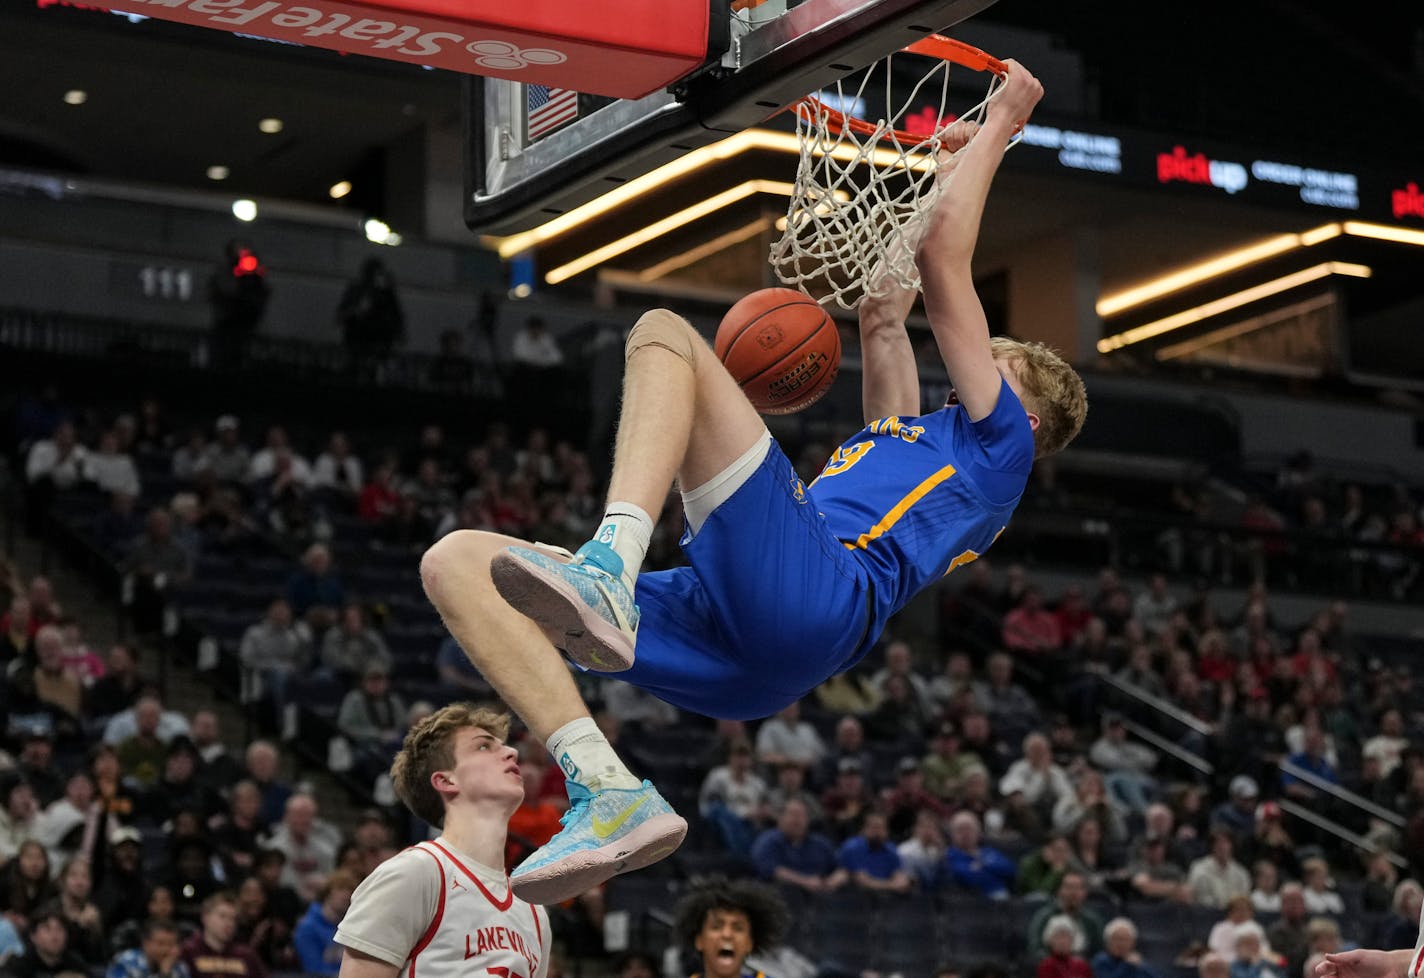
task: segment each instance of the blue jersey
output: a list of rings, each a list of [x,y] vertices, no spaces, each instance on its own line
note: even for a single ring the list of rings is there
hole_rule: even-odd
[[[949,407],[919,418],[881,418],[841,446],[811,487],[804,487],[784,453],[774,442],[753,474],[682,543],[688,566],[639,575],[635,596],[642,611],[635,665],[617,676],[683,709],[719,718],[750,719],[771,715],[863,657],[891,617],[919,591],[986,550],[1007,522],[1024,489],[1034,456],[1033,436],[1023,407],[1005,382],[992,414],[972,424],[960,407]]]
[[[889,618],[932,582],[983,554],[1005,527],[1024,490],[1036,452],[1026,410],[1005,380],[992,413],[975,423],[957,404],[919,417],[878,419],[839,446],[808,490],[831,531],[866,567],[875,592],[870,634],[877,635]]]

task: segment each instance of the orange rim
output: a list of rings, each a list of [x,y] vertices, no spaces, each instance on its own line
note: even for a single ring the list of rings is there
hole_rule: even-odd
[[[1003,62],[971,45],[936,34],[931,34],[901,49],[902,52],[937,58],[978,71],[988,71],[1002,78],[1007,69]],[[805,96],[796,106],[798,113],[804,110],[815,111],[817,107],[825,114],[827,127],[832,134],[838,135],[847,130],[863,136],[874,136],[879,127],[864,120],[845,116],[842,112],[827,105],[814,96]],[[924,141],[924,135],[900,130],[891,130],[880,135],[882,140],[893,136],[902,143],[919,143]]]

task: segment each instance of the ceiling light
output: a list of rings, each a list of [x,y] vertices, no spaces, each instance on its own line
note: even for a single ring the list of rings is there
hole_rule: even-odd
[[[1320,279],[1335,274],[1366,278],[1373,274],[1368,266],[1342,262],[1326,262],[1243,290],[1103,339],[1097,342],[1098,353],[1105,354],[1160,335]]]
[[[352,185],[349,181],[343,180],[332,185],[329,189],[329,196],[333,199],[341,199],[348,195],[352,189]]]
[[[1345,232],[1351,235],[1420,246],[1424,246],[1424,231],[1363,222],[1351,222],[1345,224]]]
[[[796,192],[793,183],[764,180],[749,180],[679,211],[553,269],[545,275],[545,282],[553,286],[594,266],[649,242],[668,232],[714,213],[723,208],[758,193],[778,194],[789,197]],[[845,196],[845,191],[836,190],[838,197]]]
[[[230,174],[229,167],[222,165],[212,165],[207,168],[206,174],[209,179],[215,181],[221,181],[227,179]]]
[[[756,221],[719,236],[654,265],[637,274],[637,280],[644,283],[656,280],[732,246],[749,239],[767,230],[772,226],[771,221],[766,218],[761,218]]]
[[[63,100],[67,105],[76,106],[84,104],[87,100],[87,92],[80,89],[71,89],[64,93]]]
[[[1100,316],[1107,317],[1257,262],[1303,247],[1311,247],[1343,235],[1424,246],[1424,231],[1365,222],[1349,221],[1342,223],[1330,223],[1296,234],[1280,235],[1177,270],[1128,289],[1104,297],[1098,302],[1096,310]]]
[[[386,223],[376,218],[370,218],[363,223],[363,230],[367,239],[372,243],[393,246],[399,245],[402,241],[401,235],[392,231]]]
[[[634,179],[531,230],[504,237],[488,237],[487,243],[498,250],[501,257],[507,259],[557,237],[610,211],[645,195],[671,181],[747,152],[760,150],[799,155],[800,147],[796,134],[752,128],[707,146],[700,147],[640,177]],[[905,155],[883,147],[867,153],[848,143],[837,143],[828,156],[845,162],[862,154],[868,162],[880,167],[902,166],[909,170],[924,171],[934,164],[927,154]]]
[[[1134,287],[1104,297],[1095,305],[1098,316],[1108,317],[1254,263],[1262,261],[1302,247],[1316,244],[1341,234],[1340,224],[1331,224],[1300,234],[1282,234],[1201,262],[1188,265]]]
[[[259,130],[265,134],[276,134],[281,132],[284,128],[284,124],[282,120],[274,117],[268,117],[259,121],[258,126]]]
[[[246,222],[253,221],[257,215],[257,206],[256,202],[250,199],[238,199],[233,202],[232,207],[232,213],[239,220]]]
[[[1334,296],[1327,292],[1303,301],[1286,305],[1236,323],[1209,331],[1182,341],[1159,348],[1154,354],[1157,361],[1165,361],[1189,356],[1232,339],[1286,322],[1306,314],[1331,307],[1336,300]],[[1274,365],[1278,370],[1281,365]]]

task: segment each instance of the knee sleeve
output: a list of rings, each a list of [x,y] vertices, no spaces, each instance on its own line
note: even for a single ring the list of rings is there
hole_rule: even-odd
[[[628,336],[625,346],[625,360],[644,347],[659,347],[685,360],[691,368],[696,368],[697,345],[700,339],[693,327],[683,318],[665,309],[654,309],[641,316]]]

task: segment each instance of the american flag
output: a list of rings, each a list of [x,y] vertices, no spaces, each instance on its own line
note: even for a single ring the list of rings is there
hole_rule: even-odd
[[[570,90],[530,84],[526,87],[527,101],[528,139],[533,139],[578,117],[578,94]]]

